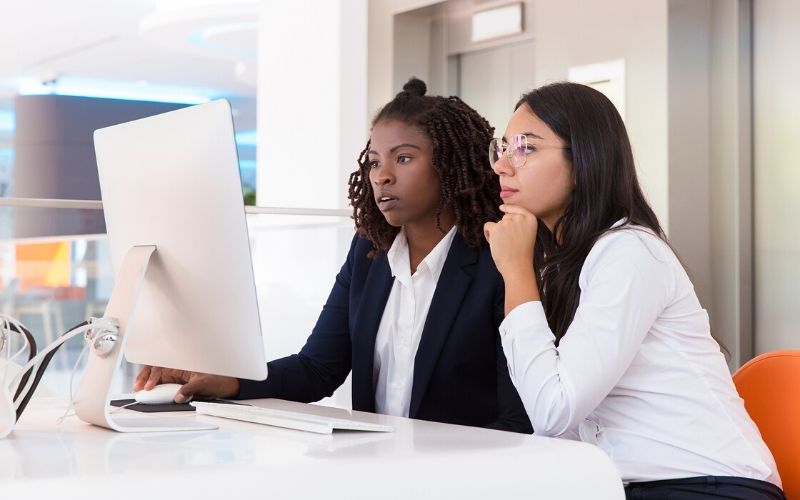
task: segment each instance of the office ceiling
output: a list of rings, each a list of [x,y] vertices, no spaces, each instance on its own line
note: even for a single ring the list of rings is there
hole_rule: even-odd
[[[190,89],[213,96],[254,98],[255,92],[255,61],[257,0],[0,0],[2,4],[0,19],[0,99],[7,100],[18,93],[23,81],[29,84],[51,84],[71,80],[133,84],[143,89],[163,86]]]

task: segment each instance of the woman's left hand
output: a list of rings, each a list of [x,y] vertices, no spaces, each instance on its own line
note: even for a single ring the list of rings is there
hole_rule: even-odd
[[[517,275],[530,273],[533,268],[534,246],[538,225],[536,217],[528,210],[519,206],[503,204],[499,208],[505,214],[499,222],[487,222],[484,226],[484,234],[490,246],[492,256],[499,271],[505,279]]]

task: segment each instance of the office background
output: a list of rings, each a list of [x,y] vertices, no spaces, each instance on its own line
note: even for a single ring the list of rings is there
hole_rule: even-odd
[[[643,188],[693,279],[703,305],[709,310],[713,331],[729,351],[732,370],[760,352],[800,347],[800,241],[793,218],[800,210],[800,154],[795,146],[800,126],[800,96],[797,92],[800,4],[792,0],[531,0],[520,2],[485,0],[309,0],[286,2],[267,0],[148,0],[6,1],[0,21],[0,193],[7,203],[0,210],[1,310],[18,316],[45,340],[91,314],[100,315],[113,283],[100,210],[62,203],[39,209],[20,199],[99,200],[90,133],[94,128],[222,96],[233,103],[244,198],[258,206],[312,209],[304,215],[251,214],[249,220],[268,358],[295,352],[302,345],[325,299],[353,232],[347,215],[346,180],[367,137],[371,115],[413,74],[427,81],[431,93],[458,94],[485,115],[500,133],[522,91],[552,81],[569,79],[593,85],[609,95],[621,111],[629,129]],[[80,345],[62,353],[43,389],[61,394]],[[498,12],[487,38],[475,37],[475,23]],[[329,402],[347,407],[349,390],[346,386]]]

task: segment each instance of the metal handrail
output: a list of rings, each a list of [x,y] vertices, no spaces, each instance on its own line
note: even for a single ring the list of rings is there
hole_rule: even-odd
[[[0,206],[32,208],[54,208],[69,209],[102,210],[103,205],[101,200],[80,200],[36,198],[10,198],[0,198]],[[245,206],[245,213],[250,214],[291,215],[326,216],[343,217],[348,217],[352,215],[352,211],[348,209],[336,209],[314,208],[275,207]]]

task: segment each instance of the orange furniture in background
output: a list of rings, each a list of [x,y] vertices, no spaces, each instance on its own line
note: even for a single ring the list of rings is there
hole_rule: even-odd
[[[51,243],[32,243],[16,245],[16,275],[20,280],[20,290],[25,291],[33,289],[62,287],[70,285],[71,272],[70,251],[70,242],[53,242]]]
[[[758,427],[764,440],[774,456],[783,484],[784,491],[788,500],[800,500],[800,350],[782,350],[770,352],[760,355],[743,365],[733,376],[733,380],[749,414]]]

